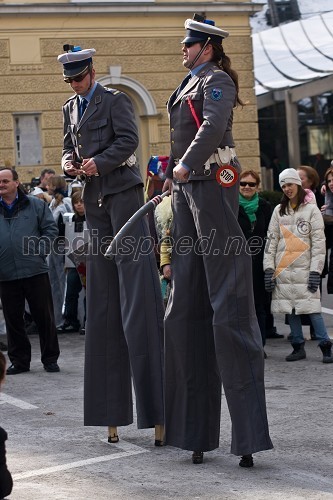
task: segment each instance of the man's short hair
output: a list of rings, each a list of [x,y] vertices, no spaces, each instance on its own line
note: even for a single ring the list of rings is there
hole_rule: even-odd
[[[56,174],[55,170],[48,168],[46,168],[42,170],[40,174],[40,178],[42,178],[46,175],[44,174],[51,174],[55,175]]]
[[[12,174],[13,180],[17,181],[18,179],[18,175],[17,171],[13,168],[9,167],[0,167],[0,171],[2,171],[9,170]]]

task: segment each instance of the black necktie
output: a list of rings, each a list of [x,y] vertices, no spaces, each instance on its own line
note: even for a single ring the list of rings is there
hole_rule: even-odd
[[[88,103],[88,101],[84,98],[83,97],[80,101],[79,110],[79,118],[81,119],[87,107]]]

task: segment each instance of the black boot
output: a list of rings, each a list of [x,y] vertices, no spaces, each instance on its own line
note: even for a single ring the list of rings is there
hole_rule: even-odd
[[[323,354],[323,358],[322,362],[325,363],[333,363],[332,350],[332,343],[328,340],[326,341],[325,341],[321,344],[319,344],[319,346]]]
[[[292,344],[293,350],[293,352],[285,358],[287,362],[288,361],[295,361],[303,359],[307,358],[306,357],[306,353],[304,349],[304,343],[300,343],[302,344]]]
[[[202,464],[203,462],[203,457],[204,453],[200,451],[194,451],[192,455],[192,463],[195,464]]]
[[[248,455],[243,455],[241,458],[240,463],[239,461],[239,466],[248,468],[253,467],[254,464],[252,455],[250,454]]]

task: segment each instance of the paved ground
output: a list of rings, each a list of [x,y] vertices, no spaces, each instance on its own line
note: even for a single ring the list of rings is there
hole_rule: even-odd
[[[153,430],[138,431],[134,425],[120,429],[120,443],[110,446],[106,441],[106,428],[83,427],[82,406],[84,337],[77,334],[59,335],[61,348],[60,373],[51,374],[44,371],[39,361],[38,337],[32,335],[33,361],[30,373],[7,377],[0,400],[1,412],[0,423],[10,435],[7,444],[8,463],[14,478],[14,488],[10,500],[85,500],[170,499],[221,499],[225,500],[268,499],[333,499],[332,423],[333,419],[333,365],[322,365],[320,351],[312,340],[306,342],[307,360],[288,364],[283,359],[290,351],[288,340],[269,340],[267,344],[266,378],[267,398],[271,434],[275,450],[255,454],[255,468],[243,469],[238,466],[238,458],[230,454],[230,425],[228,411],[223,397],[220,449],[206,454],[204,465],[192,465],[190,453],[170,447],[154,448]],[[324,314],[331,338],[333,336],[333,314]],[[282,315],[276,322],[280,333],[289,334]],[[333,303],[332,296],[324,296],[323,305],[328,309]],[[0,333],[4,328],[0,310]],[[304,330],[308,337],[308,326]]]

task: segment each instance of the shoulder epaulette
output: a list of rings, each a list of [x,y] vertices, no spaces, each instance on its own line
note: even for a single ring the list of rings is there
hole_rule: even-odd
[[[204,66],[198,74],[197,76],[202,77],[203,77],[209,74],[213,73],[222,72],[222,70],[215,65],[214,66],[208,65],[209,66]]]
[[[113,94],[114,95],[116,95],[122,92],[118,90],[113,88],[105,87],[104,86],[104,90],[107,92],[109,92]]]

